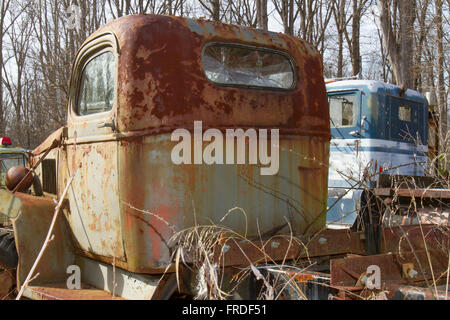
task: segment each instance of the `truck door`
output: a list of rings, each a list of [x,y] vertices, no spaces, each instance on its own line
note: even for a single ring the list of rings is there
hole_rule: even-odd
[[[361,109],[361,94],[359,90],[341,90],[328,93],[330,112],[330,123],[332,139],[330,143],[329,174],[328,185],[327,218],[327,222],[333,224],[352,224],[356,216],[354,195],[353,191],[347,192],[349,188],[355,185],[361,179],[363,166],[361,162],[360,140],[364,133],[361,129],[361,123],[360,119]]]
[[[115,133],[116,129],[115,125],[117,108],[116,93],[116,80],[118,52],[115,38],[111,33],[97,38],[83,46],[75,62],[70,86],[71,90],[69,104],[67,154],[67,166],[70,175],[75,174],[69,193],[70,209],[69,219],[76,240],[83,251],[106,257],[115,257],[124,261],[125,256],[122,242],[118,182],[118,144]]]
[[[391,101],[390,105],[391,113],[390,138],[397,141],[412,143],[416,141],[418,137],[418,113],[419,107],[417,102],[410,100],[391,96]]]
[[[359,90],[354,90],[350,91],[342,91],[332,92],[328,94],[330,109],[330,123],[332,139],[330,146],[330,158],[329,187],[348,187],[361,178],[363,166],[361,162],[359,149],[361,144],[360,138],[364,135],[361,129],[361,121],[360,117],[361,111],[361,95]],[[345,179],[338,171],[352,177],[354,180]]]
[[[410,175],[423,175],[423,168],[426,164],[426,159],[423,165],[418,163],[426,156],[426,151],[421,149],[426,143],[426,124],[419,126],[423,121],[421,113],[425,106],[415,101],[401,97],[389,96],[390,100],[390,123],[389,130],[390,140],[396,142],[396,146],[392,149],[391,164],[394,168],[400,166],[397,170],[399,174]],[[406,166],[404,164],[411,164]]]

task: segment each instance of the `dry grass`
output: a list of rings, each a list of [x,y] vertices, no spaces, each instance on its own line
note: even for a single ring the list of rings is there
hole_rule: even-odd
[[[196,290],[195,299],[205,299],[222,300],[231,298],[237,291],[240,285],[250,276],[262,282],[262,289],[257,298],[271,300],[280,298],[286,290],[293,290],[300,296],[305,296],[301,290],[292,279],[295,277],[286,271],[288,270],[305,271],[309,264],[298,267],[299,261],[289,261],[288,266],[286,260],[287,254],[294,241],[301,241],[294,237],[291,230],[290,235],[284,235],[289,241],[283,261],[275,261],[265,250],[274,238],[263,239],[260,232],[258,240],[248,238],[247,232],[240,234],[227,227],[215,224],[209,225],[196,225],[176,233],[170,241],[176,245],[175,261],[177,273],[180,269],[179,264],[184,263],[190,269],[196,272]],[[225,271],[221,266],[224,258],[224,249],[231,243],[236,246],[247,260],[248,267],[239,269],[232,277],[230,282],[226,284]],[[250,244],[263,257],[258,261],[251,261],[240,243]],[[233,208],[225,214],[221,221],[232,212],[239,212],[248,217],[242,208]],[[185,261],[187,255],[193,263],[188,265]],[[307,249],[307,244],[300,244]]]

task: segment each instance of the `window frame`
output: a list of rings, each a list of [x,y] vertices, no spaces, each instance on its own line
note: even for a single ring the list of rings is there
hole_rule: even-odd
[[[114,60],[113,62],[115,66],[116,60],[113,51],[108,47],[104,47],[106,48],[101,49],[95,53],[90,56],[85,61],[82,66],[79,74],[79,78],[77,84],[77,88],[76,92],[77,92],[75,99],[75,114],[79,117],[90,116],[96,114],[103,114],[111,112],[114,107],[115,98],[116,94],[116,83],[115,78],[116,72],[116,68],[114,68],[113,83],[113,103],[110,109],[105,111],[100,112],[96,112],[88,114],[80,114],[79,106],[81,94],[81,89],[83,77],[85,71],[88,64],[96,58],[103,54],[110,52],[112,55]]]
[[[201,67],[204,75],[207,80],[214,85],[222,87],[242,88],[249,89],[253,89],[269,91],[281,91],[285,92],[292,91],[297,87],[298,80],[297,75],[296,65],[292,57],[284,51],[263,47],[230,42],[208,42],[203,46],[200,59],[201,63]],[[292,72],[293,80],[291,86],[288,88],[280,88],[265,86],[260,86],[240,84],[226,83],[216,82],[212,80],[206,75],[206,71],[203,64],[203,59],[206,49],[212,46],[222,46],[238,48],[259,51],[281,55],[287,59],[291,68]]]
[[[397,117],[399,121],[408,122],[413,122],[413,118],[414,114],[413,105],[404,103],[399,103],[398,106],[398,112]],[[401,115],[400,109],[403,107],[404,109],[405,107],[408,109],[409,113],[409,120],[401,119],[400,115]]]
[[[76,122],[89,119],[105,118],[115,113],[117,108],[118,72],[118,63],[119,47],[117,39],[114,34],[109,31],[98,36],[81,47],[72,68],[72,75],[70,80],[69,103],[69,109],[68,116]],[[113,104],[111,110],[84,115],[78,114],[78,108],[79,94],[81,86],[82,76],[87,64],[92,60],[101,54],[108,51],[111,52],[114,58],[114,73]]]
[[[359,112],[358,108],[360,104],[358,100],[358,96],[356,92],[341,92],[343,93],[331,94],[333,95],[328,95],[328,100],[330,116],[330,128],[333,129],[341,129],[354,128],[358,126],[358,112]],[[331,109],[331,105],[330,100],[333,98],[337,97],[341,97],[343,96],[353,96],[356,104],[353,106],[352,113],[352,121],[351,125],[339,126],[333,126],[332,116]]]
[[[16,152],[2,152],[0,155],[0,186],[5,186],[5,179],[7,171],[12,167],[6,169],[8,170],[4,171],[3,168],[3,163],[1,163],[5,160],[13,159],[17,159],[21,156],[23,161],[22,165],[25,166],[26,166],[28,158],[24,153]],[[1,159],[1,155],[14,155],[14,157],[8,158],[10,157]]]
[[[389,140],[411,143],[417,138],[417,134],[418,132],[422,143],[426,143],[428,135],[428,129],[425,133],[421,127],[420,109],[424,104],[423,102],[417,101],[406,97],[387,94],[390,111],[389,112]],[[401,120],[399,114],[400,105],[406,105],[411,107],[411,121]]]
[[[18,159],[21,157],[23,161],[23,166],[26,166],[27,159],[25,155],[26,154],[15,152],[2,152],[2,155],[15,155],[7,158],[1,158],[1,155],[0,158],[0,162],[2,162],[5,160],[14,159]],[[1,168],[1,164],[0,166],[0,170],[2,170]],[[9,168],[8,169],[9,171]]]

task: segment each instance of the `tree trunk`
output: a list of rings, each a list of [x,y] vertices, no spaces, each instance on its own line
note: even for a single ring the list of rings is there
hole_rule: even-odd
[[[440,148],[439,153],[446,153],[446,147],[444,143],[446,140],[447,130],[447,112],[446,93],[444,79],[444,53],[443,42],[444,38],[443,25],[442,21],[443,19],[443,0],[435,0],[436,16],[435,14],[436,32],[437,63],[436,69],[437,75],[437,89],[438,109],[440,112],[440,127],[439,125]]]
[[[339,78],[343,77],[343,71],[344,65],[343,56],[343,52],[344,34],[346,26],[345,4],[345,0],[340,0],[337,4],[337,8],[335,8],[335,19],[337,27],[338,45],[337,68],[337,77]]]
[[[294,33],[294,24],[297,17],[298,12],[299,11],[294,9],[294,0],[274,0],[273,3],[277,12],[281,18],[284,30],[284,33],[291,35],[295,34]]]
[[[400,85],[404,84],[409,88],[414,88],[413,59],[414,46],[413,45],[414,27],[416,4],[416,0],[400,0],[402,1],[393,0],[393,9],[391,9],[391,0],[379,0],[378,5],[380,13],[380,21],[384,43],[390,63],[391,63],[396,84]],[[398,29],[393,26],[399,25]],[[391,20],[391,10],[393,15]]]
[[[213,20],[216,21],[220,21],[220,0],[213,0],[212,4],[213,6]]]
[[[360,0],[353,0],[353,5],[352,28],[351,51],[352,72],[354,76],[358,75],[361,71],[361,66],[360,43],[360,34],[361,12],[362,8],[358,6]]]
[[[1,1],[0,16],[0,77],[0,133],[0,137],[6,135],[6,113],[5,102],[3,98],[4,87],[3,86],[3,66],[4,62],[3,51],[3,38],[5,34],[5,22],[6,12],[8,4],[7,2]]]
[[[6,125],[5,112],[3,96],[3,81],[0,81],[0,137],[5,135],[6,133]],[[1,37],[0,40],[0,75],[4,74],[3,73],[3,56],[2,52],[3,48],[3,37]],[[3,79],[3,76],[0,78]]]
[[[267,0],[256,0],[257,14],[257,27],[266,31],[268,30],[268,24],[267,5]]]

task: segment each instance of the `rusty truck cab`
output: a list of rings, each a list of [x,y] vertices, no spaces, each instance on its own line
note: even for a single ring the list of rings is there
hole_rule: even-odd
[[[248,238],[278,234],[311,234],[325,228],[327,193],[327,178],[330,134],[328,105],[320,54],[307,43],[292,36],[209,21],[157,15],[136,15],[121,18],[102,27],[85,41],[76,56],[71,75],[67,126],[36,150],[35,154],[40,154],[57,139],[60,144],[56,157],[57,177],[56,195],[60,198],[69,178],[74,177],[67,194],[67,203],[64,207],[65,220],[61,236],[71,238],[57,243],[63,245],[73,244],[73,251],[57,251],[50,257],[61,264],[80,266],[84,281],[104,290],[112,290],[99,279],[110,279],[110,275],[99,276],[94,282],[93,275],[114,263],[123,274],[138,274],[159,278],[171,261],[174,248],[170,240],[174,233],[196,225],[221,225]],[[182,135],[188,136],[187,147],[177,154]],[[19,241],[19,250],[25,250],[25,242]],[[58,273],[65,280],[65,266]],[[204,155],[214,147],[209,159]],[[46,279],[43,270],[40,279]]]
[[[170,238],[172,233],[197,224],[219,223],[231,208],[239,207],[245,211],[245,215],[233,213],[221,222],[237,232],[247,232],[249,236],[265,233],[288,222],[295,233],[314,232],[321,229],[325,222],[328,148],[330,136],[327,98],[322,75],[321,57],[310,45],[293,37],[220,23],[154,15],[137,15],[123,18],[107,24],[87,39],[79,51],[72,70],[68,111],[68,136],[60,156],[65,171],[59,173],[61,187],[69,176],[75,175],[69,194],[70,210],[67,216],[78,247],[83,254],[108,260],[114,257],[120,266],[132,272],[158,273],[165,268],[170,259]],[[211,127],[222,132],[230,128],[279,129],[279,168],[275,175],[261,175],[259,168],[265,164],[227,163],[198,164],[198,158],[190,163],[174,164],[170,156],[177,142],[170,139],[175,129],[183,129],[193,133],[196,120],[201,122],[203,132]],[[282,231],[290,232],[287,224]]]

